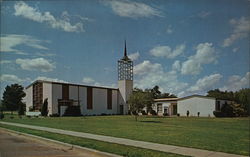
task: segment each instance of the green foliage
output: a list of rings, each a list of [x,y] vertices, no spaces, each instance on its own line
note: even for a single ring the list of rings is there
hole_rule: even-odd
[[[23,105],[22,100],[25,95],[26,95],[23,90],[24,89],[21,85],[17,84],[12,84],[11,86],[7,85],[3,94],[3,98],[2,103],[6,108],[8,110],[13,111],[11,112],[18,110],[19,106],[21,106],[20,109]]]
[[[157,115],[157,114],[155,110],[151,110],[150,113],[152,115]]]
[[[146,106],[151,106],[153,102],[153,99],[151,93],[147,92],[144,92],[140,90],[136,90],[138,91],[133,91],[133,92],[130,97],[128,101],[130,111],[133,113],[139,114],[137,113],[143,110],[142,109]]]
[[[154,99],[163,98],[176,98],[176,95],[168,93],[163,93],[159,90],[159,86],[155,85],[157,86],[155,86],[151,89],[146,89],[146,91],[150,91],[151,92]]]
[[[0,112],[3,111],[7,110],[6,109],[6,107],[3,103],[1,99],[0,101]]]
[[[238,102],[240,104],[241,104],[245,111],[247,111],[247,114],[250,115],[250,88],[245,88],[247,89],[242,89],[235,93],[236,97],[237,100],[235,101]]]
[[[47,116],[48,114],[48,100],[47,97],[44,101],[43,106],[42,104],[41,115],[43,116]]]
[[[229,91],[220,91],[219,89],[211,90],[206,93],[208,93],[207,96],[216,98],[217,99],[221,99],[234,101],[234,104],[232,105],[227,105],[225,110],[223,111],[222,116],[224,115],[228,115],[233,116],[231,115],[238,116],[250,115],[250,88],[246,88],[235,92]],[[232,112],[235,114],[229,113],[225,113],[225,111],[228,112]],[[221,114],[216,112],[216,114]],[[232,110],[234,111],[229,111]],[[239,104],[241,105],[238,105]]]
[[[25,104],[21,102],[18,106],[18,115],[20,116],[25,114]]]
[[[66,110],[65,111],[64,115],[62,116],[81,116],[80,106],[68,106]]]
[[[211,90],[206,93],[208,93],[207,96],[217,98],[215,99],[230,100],[235,100],[234,94],[231,90],[230,92],[226,91],[221,91],[218,89],[213,89],[215,90]]]
[[[135,95],[137,95],[136,97],[132,97],[130,103],[134,103],[129,105],[133,108],[130,109],[131,113],[136,114],[138,114],[139,111],[141,111],[142,108],[146,107],[147,109],[147,113],[150,113],[153,115],[155,113],[152,110],[152,106],[153,102],[154,104],[154,99],[163,98],[175,98],[177,97],[173,94],[167,93],[161,93],[159,86],[155,86],[151,89],[145,89],[143,92],[143,90],[138,88],[134,88],[133,94],[131,95],[134,95],[134,93],[138,93]],[[135,110],[134,108],[135,106],[138,110]],[[136,100],[138,99],[142,99],[140,101]],[[138,103],[137,104],[137,105],[134,104]],[[133,98],[133,102],[132,100]]]

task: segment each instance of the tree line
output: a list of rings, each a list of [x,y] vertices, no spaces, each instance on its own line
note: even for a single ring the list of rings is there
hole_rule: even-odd
[[[217,113],[215,112],[216,115],[220,117],[230,117],[241,116],[245,116],[250,115],[250,88],[245,88],[238,91],[232,92],[234,91],[221,91],[218,89],[211,90],[206,93],[208,93],[207,96],[217,98],[215,99],[230,100],[234,103],[224,105],[221,110]]]

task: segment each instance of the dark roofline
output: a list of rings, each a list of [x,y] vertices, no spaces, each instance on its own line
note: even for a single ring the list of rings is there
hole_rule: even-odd
[[[64,85],[62,84],[67,85],[74,86],[89,87],[94,88],[107,89],[118,90],[118,88],[105,87],[95,86],[87,85],[77,84],[65,82],[59,82],[51,81],[41,80],[37,80],[35,81],[29,85],[24,89],[26,89],[33,85],[34,84],[39,82],[42,83],[48,83],[57,84]]]
[[[195,97],[205,98],[210,99],[217,100],[215,98],[201,95],[189,95],[191,96],[187,96],[182,98],[166,98],[154,99],[154,102],[167,102],[174,101],[178,101],[190,98]]]
[[[154,102],[168,102],[173,101],[177,101],[181,98],[160,98],[158,99],[154,99]]]
[[[182,100],[187,99],[193,97],[197,97],[210,99],[217,100],[213,97],[211,97],[200,95],[189,95],[191,96],[182,97],[184,98],[180,98],[177,100]]]

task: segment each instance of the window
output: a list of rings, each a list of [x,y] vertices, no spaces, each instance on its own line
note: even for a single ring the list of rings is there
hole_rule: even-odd
[[[87,109],[93,109],[93,92],[91,87],[87,87]]]
[[[42,106],[43,102],[43,84],[40,82],[36,82],[38,83],[33,84],[33,106],[35,110],[40,110]]]
[[[164,106],[164,113],[168,113],[168,107],[166,106]]]
[[[65,84],[63,84],[62,87],[62,99],[64,100],[68,100],[69,98],[69,85]]]
[[[107,89],[107,109],[112,109],[112,90],[111,89]]]

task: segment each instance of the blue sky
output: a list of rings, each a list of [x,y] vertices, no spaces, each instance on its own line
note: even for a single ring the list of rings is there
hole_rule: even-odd
[[[124,42],[126,38],[128,54],[134,61],[134,86],[141,88],[151,88],[155,85],[159,85],[162,91],[173,93],[179,96],[195,94],[206,94],[207,90],[218,88],[222,90],[234,91],[243,88],[249,88],[249,80],[250,74],[249,63],[250,1],[246,0],[156,0],[81,0],[65,1],[60,0],[56,1],[1,1],[1,63],[1,94],[7,84],[18,83],[26,86],[36,79],[52,80],[102,86],[117,87],[117,60],[123,56]]]

